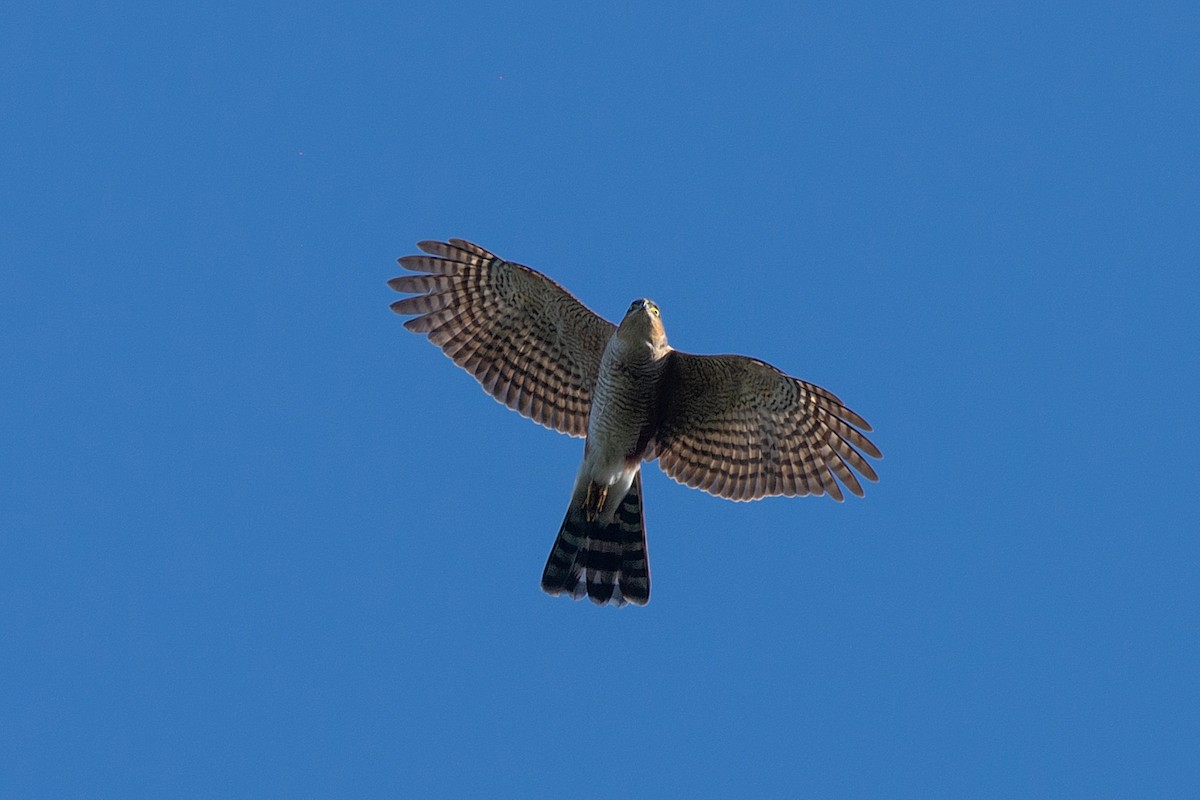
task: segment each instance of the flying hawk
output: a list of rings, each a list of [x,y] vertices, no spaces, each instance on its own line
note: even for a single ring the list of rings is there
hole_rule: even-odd
[[[648,603],[650,587],[640,480],[641,462],[655,460],[676,481],[731,500],[752,500],[771,495],[829,495],[841,502],[844,487],[857,496],[864,494],[856,472],[874,482],[878,476],[864,457],[881,458],[880,450],[863,434],[872,427],[830,391],[789,376],[758,359],[735,355],[691,355],[669,347],[657,304],[645,298],[633,301],[618,326],[595,314],[554,281],[531,268],[507,261],[468,241],[420,241],[424,254],[400,257],[399,265],[414,273],[389,280],[392,289],[411,295],[390,305],[397,314],[415,315],[403,324],[411,331],[424,334],[499,401],[544,426],[587,440],[568,509],[542,576],[542,589],[551,594],[586,595],[597,604]]]

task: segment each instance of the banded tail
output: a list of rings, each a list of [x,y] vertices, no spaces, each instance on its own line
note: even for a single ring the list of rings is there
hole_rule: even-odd
[[[629,491],[619,505],[611,523],[586,520],[582,507],[573,503],[567,513],[547,562],[541,581],[542,589],[552,595],[567,593],[578,600],[586,594],[593,602],[602,605],[611,601],[618,605],[628,602],[643,606],[648,602],[650,586],[639,471],[634,478]]]

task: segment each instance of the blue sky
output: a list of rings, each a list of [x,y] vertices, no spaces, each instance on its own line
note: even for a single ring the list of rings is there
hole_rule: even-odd
[[[0,375],[0,792],[3,796],[462,796],[1183,797],[1200,793],[1200,548],[1197,523],[1200,213],[1200,16],[1190,4],[525,4],[40,4],[9,4],[0,14],[0,125]],[[611,319],[639,296],[655,298],[676,348],[751,354],[834,391],[875,426],[881,482],[841,505],[822,497],[733,504],[678,486],[650,465],[644,487],[654,590],[649,607],[614,610],[543,596],[537,581],[564,510],[583,445],[509,413],[387,309],[396,259],[422,239],[457,236],[546,272]]]

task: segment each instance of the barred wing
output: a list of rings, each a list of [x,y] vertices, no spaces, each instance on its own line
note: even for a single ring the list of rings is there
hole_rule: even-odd
[[[655,443],[660,466],[672,478],[691,487],[733,500],[751,500],[770,495],[829,494],[840,502],[844,495],[837,479],[856,496],[864,493],[855,471],[873,482],[879,478],[862,454],[880,459],[881,453],[862,432],[872,430],[869,424],[828,391],[792,377],[759,360],[735,355],[699,356],[673,351],[667,369],[662,420]]]
[[[398,259],[403,268],[421,274],[400,276],[388,282],[398,292],[417,294],[394,302],[391,307],[396,313],[418,315],[404,323],[409,330],[424,334],[460,366],[474,376],[488,393],[504,404],[544,426],[578,437],[586,436],[591,399],[604,348],[616,327],[591,311],[558,284],[533,269],[501,259],[481,247],[457,238],[448,242],[422,241],[417,246],[428,255],[411,255]]]

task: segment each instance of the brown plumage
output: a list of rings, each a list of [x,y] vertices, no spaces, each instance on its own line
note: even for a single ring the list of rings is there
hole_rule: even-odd
[[[404,323],[408,330],[424,334],[458,364],[472,374],[492,397],[540,424],[576,437],[586,436],[591,397],[604,348],[616,327],[585,307],[558,284],[532,269],[500,260],[486,250],[463,240],[453,239],[448,243],[425,241],[418,246],[431,256],[413,255],[398,259],[403,268],[422,274],[397,277],[388,282],[396,292],[421,293],[395,302],[390,306],[397,314],[420,314]]]
[[[619,327],[594,314],[554,281],[527,267],[508,262],[467,241],[419,242],[425,254],[402,257],[398,263],[417,274],[395,278],[388,284],[397,291],[416,294],[391,304],[396,313],[418,315],[404,323],[409,330],[425,334],[496,399],[546,427],[589,439],[569,508],[543,576],[542,587],[551,594],[587,595],[596,603],[648,602],[649,578],[641,500],[640,462],[655,459],[669,476],[683,484],[734,500],[751,500],[771,495],[828,494],[841,502],[844,488],[861,497],[863,489],[856,473],[874,482],[878,477],[864,456],[881,458],[880,450],[863,434],[872,428],[829,391],[789,376],[757,359],[734,355],[698,356],[670,349],[655,303],[635,300]]]

